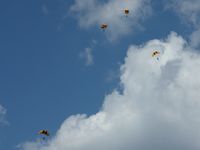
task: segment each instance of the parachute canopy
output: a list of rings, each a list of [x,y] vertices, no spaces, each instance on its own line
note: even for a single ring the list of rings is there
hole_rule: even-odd
[[[160,52],[156,50],[152,53],[152,57],[154,57],[160,55]]]
[[[49,132],[46,130],[41,130],[37,133],[39,134],[47,136],[49,136]]]
[[[129,9],[125,9],[124,12],[127,16],[129,13]]]
[[[101,24],[100,28],[104,30],[109,26],[106,24]]]

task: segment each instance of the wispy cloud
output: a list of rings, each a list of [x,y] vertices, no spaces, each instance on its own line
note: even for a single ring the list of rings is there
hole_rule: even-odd
[[[20,147],[24,150],[108,150],[134,150],[184,150],[199,150],[200,146],[199,140],[200,136],[200,121],[199,117],[200,111],[200,77],[200,54],[193,51],[186,41],[180,36],[173,32],[165,39],[155,39],[141,45],[132,45],[128,50],[125,62],[121,67],[121,71],[120,82],[123,88],[121,93],[115,90],[106,96],[101,111],[91,116],[81,115],[71,116],[65,120],[56,134],[57,135],[47,142],[47,146],[36,142],[29,142],[25,143]],[[159,61],[151,56],[154,49],[160,50],[161,54]]]
[[[174,9],[175,12],[187,22],[189,22],[196,26],[200,24],[200,1],[198,0],[169,0],[171,1],[166,1],[167,8],[168,7]]]
[[[92,48],[85,48],[85,50],[84,51],[80,53],[80,57],[85,60],[85,64],[86,66],[90,66],[94,64],[94,62],[92,52]]]
[[[92,26],[99,28],[99,26],[103,23],[104,23],[108,24],[108,28],[106,33],[109,39],[112,40],[116,39],[120,37],[131,33],[131,31],[135,31],[139,29],[136,27],[138,27],[141,21],[142,21],[148,16],[151,14],[150,0],[110,0],[106,1],[90,0],[75,0],[75,2],[73,6],[72,5],[70,10],[78,20],[80,26],[84,28],[89,28]],[[126,16],[125,18],[124,9],[128,9],[130,10],[130,14],[127,18]]]
[[[4,107],[0,105],[0,124],[7,124],[8,123],[5,118],[5,116],[7,112],[7,111]]]
[[[46,4],[42,5],[42,11],[44,15],[48,15],[49,13],[49,11],[46,5],[44,5]]]
[[[110,82],[115,80],[119,78],[120,76],[120,74],[119,70],[110,70],[106,73],[106,77],[105,80],[108,82]]]
[[[193,47],[200,47],[200,0],[172,0],[168,1],[166,0],[166,5],[168,8],[172,8],[180,17],[183,21],[190,24],[194,28],[194,32],[192,33],[190,37],[191,43]]]

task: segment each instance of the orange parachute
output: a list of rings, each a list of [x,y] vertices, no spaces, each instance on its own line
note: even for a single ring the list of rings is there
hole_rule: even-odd
[[[129,9],[124,9],[124,12],[127,17],[129,13]]]
[[[160,52],[156,50],[152,53],[152,57],[156,57],[157,60],[159,60],[159,58]]]
[[[101,24],[100,28],[103,30],[107,29],[108,25],[106,24]]]
[[[154,57],[161,54],[160,53],[160,52],[156,50],[156,52],[155,50],[152,54],[152,57]]]

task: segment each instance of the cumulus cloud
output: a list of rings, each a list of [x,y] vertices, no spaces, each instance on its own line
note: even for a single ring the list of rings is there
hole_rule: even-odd
[[[200,47],[200,0],[170,0],[170,2],[168,1],[166,1],[166,3],[168,7],[173,9],[184,21],[190,24],[194,27],[194,32],[190,35],[191,45],[194,47]]]
[[[113,40],[121,36],[128,34],[132,31],[135,31],[138,26],[139,22],[143,20],[147,16],[151,13],[151,9],[149,4],[150,0],[114,0],[103,1],[93,0],[75,0],[75,4],[71,6],[70,10],[78,20],[79,21],[79,25],[84,28],[88,28],[92,26],[96,26],[98,28],[103,23],[109,24],[108,25],[108,29],[106,33],[108,34],[109,39]],[[130,10],[130,14],[127,18],[124,14],[124,9],[127,9],[126,8]]]
[[[61,126],[54,137],[48,141],[46,145],[36,142],[27,142],[21,145],[21,149],[26,150],[123,150],[170,150],[200,150],[200,120],[199,116],[200,112],[200,62],[200,54],[193,50],[183,38],[172,32],[166,39],[160,40],[156,39],[139,46],[133,45],[129,47],[125,61],[121,68],[120,83],[123,89],[121,92],[115,90],[106,96],[102,107],[100,111],[92,116],[82,115],[78,115],[72,116],[66,119]],[[160,51],[161,55],[159,61],[150,56],[155,49]]]
[[[80,57],[84,59],[85,61],[85,65],[88,66],[92,65],[94,62],[92,53],[92,49],[90,48],[85,48],[84,52],[82,52],[80,53]]]
[[[7,111],[4,107],[0,105],[0,123],[4,123],[3,124],[8,122],[5,120],[5,116]]]

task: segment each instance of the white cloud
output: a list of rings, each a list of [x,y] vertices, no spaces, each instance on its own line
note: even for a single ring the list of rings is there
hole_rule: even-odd
[[[81,52],[80,55],[81,58],[85,59],[85,65],[88,66],[92,65],[94,62],[92,53],[92,49],[90,48],[85,48],[84,52]]]
[[[5,116],[7,111],[4,107],[0,105],[0,123],[3,123],[4,124],[8,122],[5,120]]]
[[[195,47],[200,47],[200,27],[199,29],[193,32],[190,37],[192,46]]]
[[[124,65],[121,66],[121,75],[120,79],[123,90],[121,93],[115,90],[110,94],[106,96],[102,109],[98,113],[88,117],[85,115],[78,115],[72,116],[65,120],[53,138],[47,142],[47,145],[40,144],[39,142],[26,142],[20,147],[24,150],[123,150],[170,150],[200,150],[200,120],[199,116],[200,112],[200,54],[192,50],[183,38],[179,36],[175,33],[171,33],[165,40],[152,40],[142,45],[138,46],[132,45],[128,50]],[[160,60],[155,59],[150,56],[155,49],[161,52]]]
[[[79,22],[80,26],[84,28],[88,28],[92,26],[96,26],[98,28],[103,23],[109,24],[108,25],[108,29],[106,32],[110,40],[113,40],[120,37],[121,36],[129,34],[132,31],[136,31],[139,23],[141,21],[145,18],[151,14],[151,9],[149,4],[151,0],[110,0],[106,1],[90,0],[75,0],[75,2],[73,6],[71,6],[71,12],[75,15]],[[130,15],[126,18],[123,12],[126,8],[130,10]]]
[[[179,15],[188,21],[192,23],[194,24],[192,25],[198,25],[200,22],[200,1],[198,0],[171,0],[166,2],[168,2],[168,4],[167,5],[174,9]]]
[[[194,47],[200,47],[200,0],[172,0],[168,1],[166,0],[166,3],[167,7],[172,8],[183,20],[183,21],[188,23],[191,24],[194,29],[193,33],[190,35],[191,45]]]

